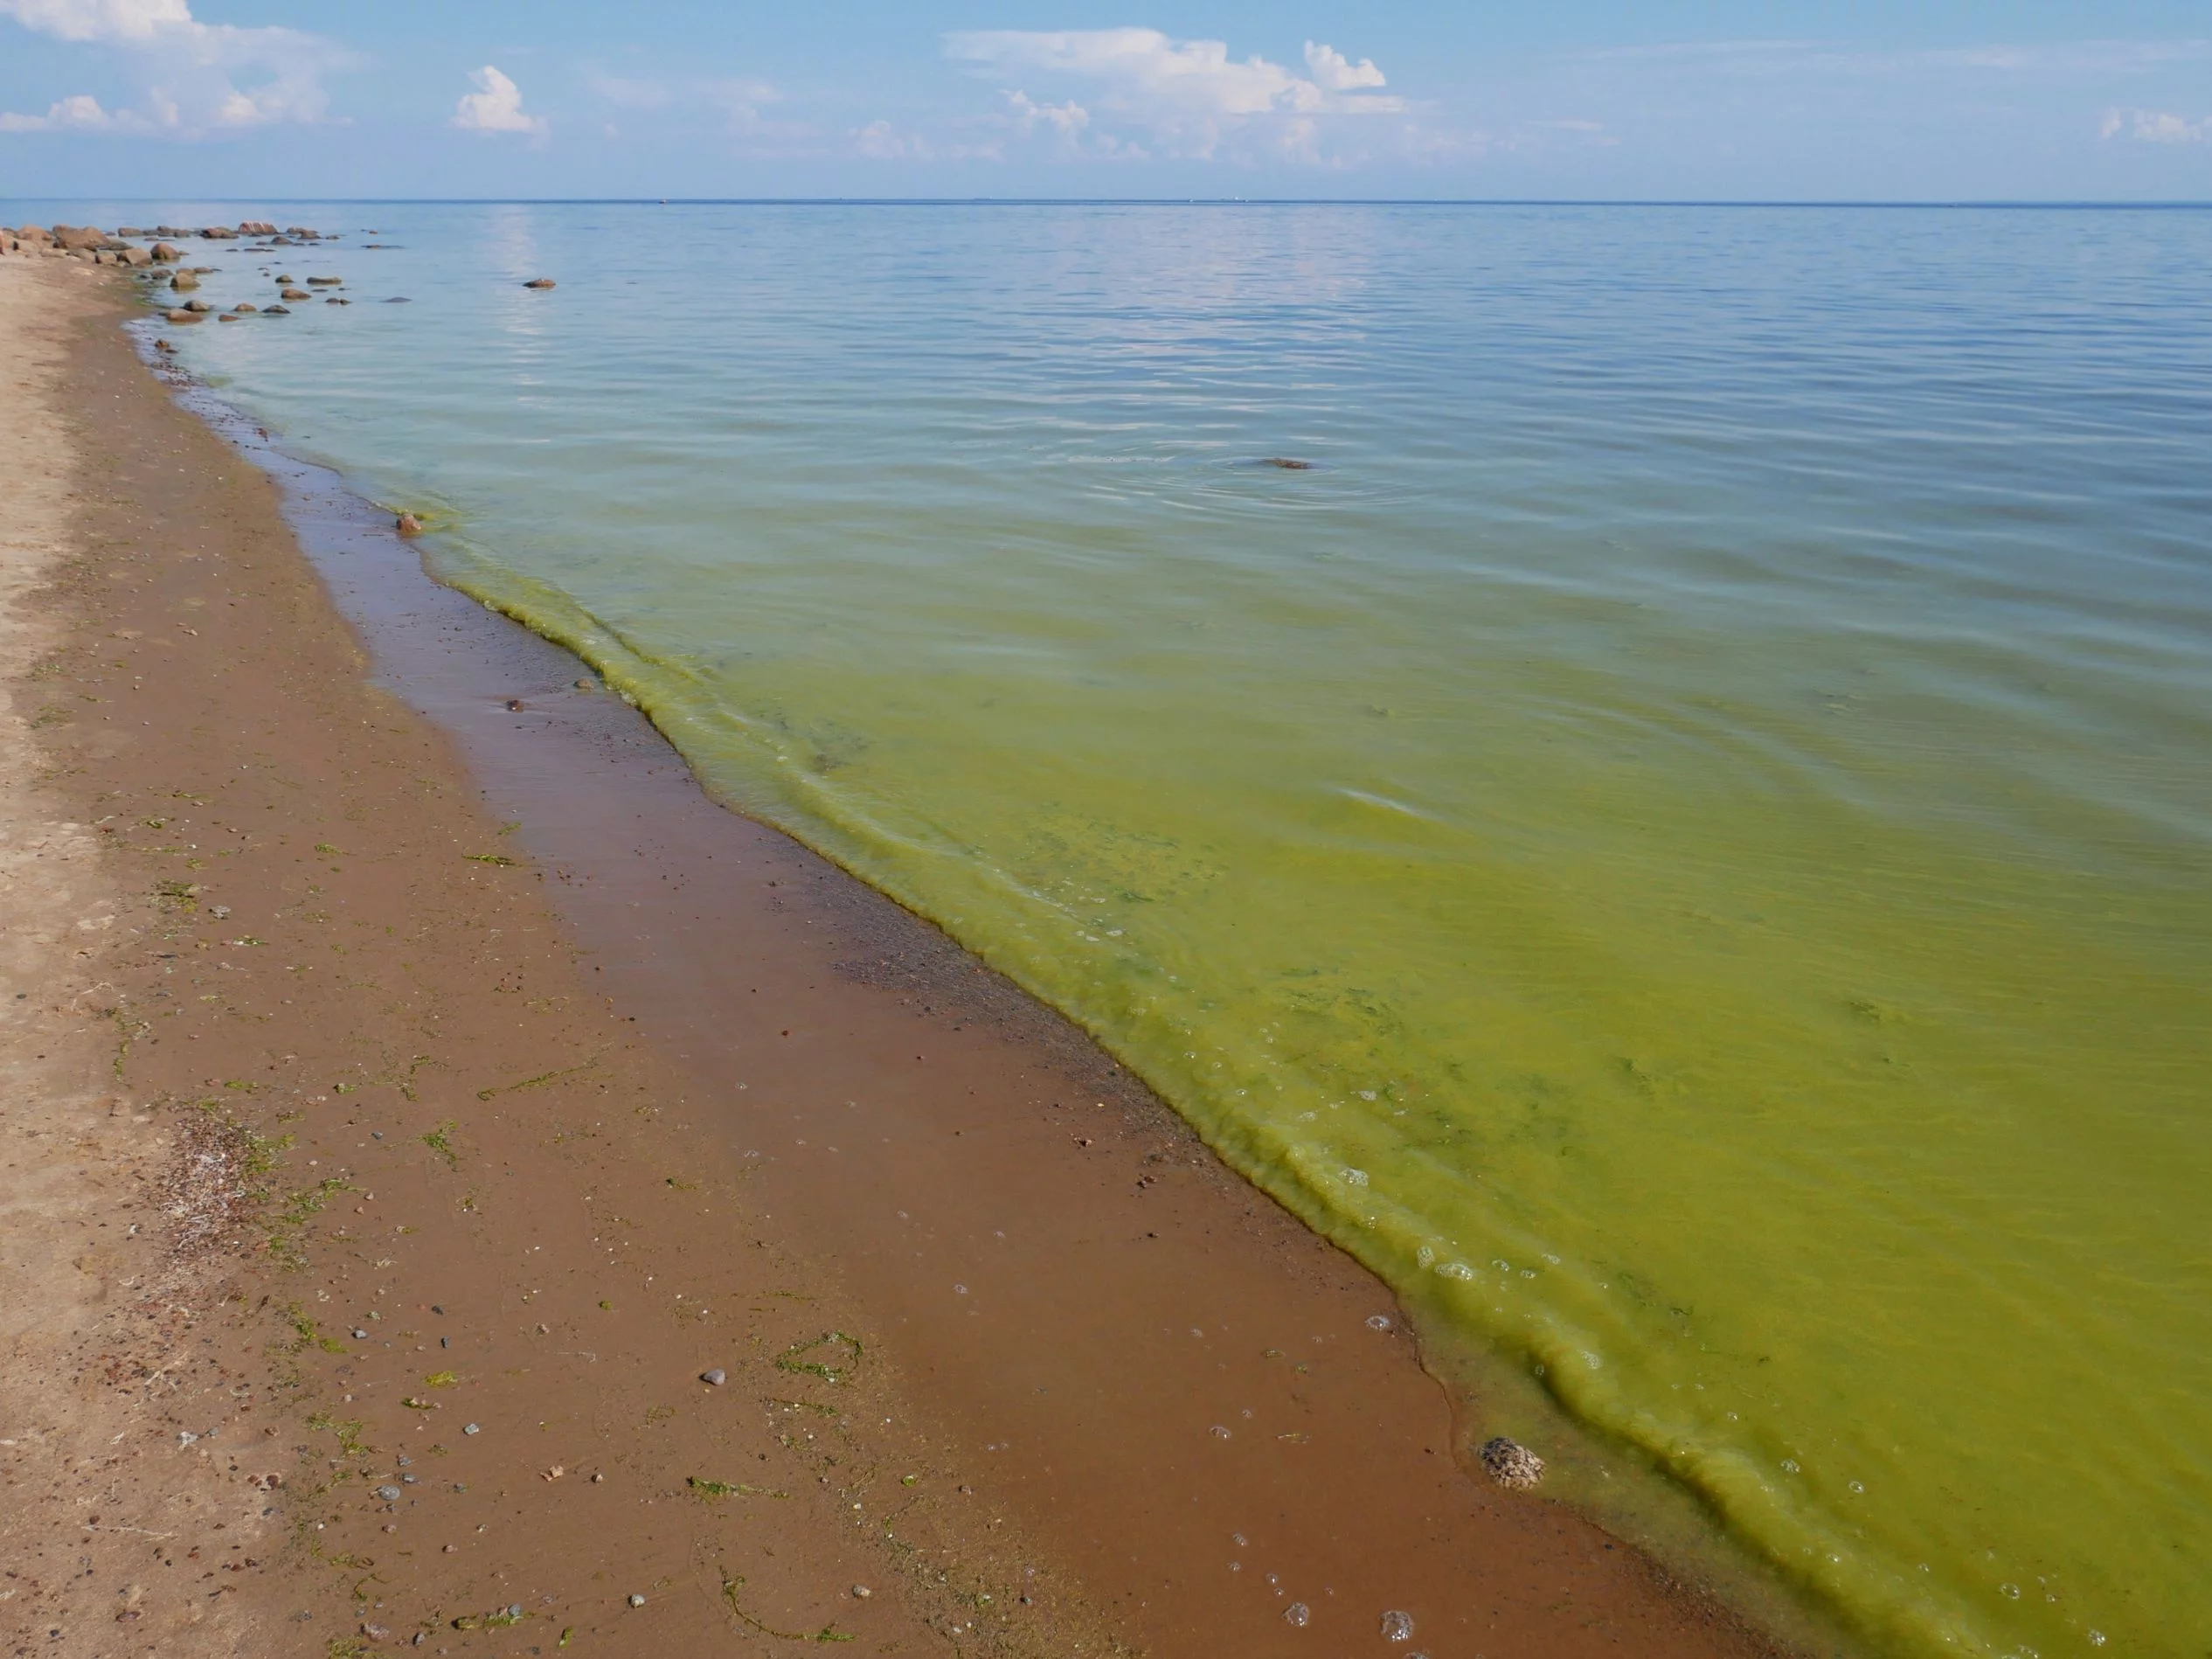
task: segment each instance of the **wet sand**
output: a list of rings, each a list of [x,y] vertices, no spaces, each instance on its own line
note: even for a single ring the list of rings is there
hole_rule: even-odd
[[[133,1400],[169,1462],[102,1490],[102,1521],[170,1502],[170,1468],[205,1469],[237,1517],[164,1542],[202,1560],[164,1569],[102,1542],[83,1568],[58,1494],[41,1509],[39,1630],[0,1603],[13,1651],[175,1652],[195,1610],[205,1651],[322,1651],[332,1637],[472,1652],[583,1650],[854,1635],[863,1650],[1037,1652],[1741,1655],[1771,1650],[1730,1614],[1565,1509],[1480,1482],[1383,1287],[1221,1167],[1169,1112],[1082,1038],[892,906],[780,836],[711,803],[652,729],[551,647],[426,579],[386,517],[236,428],[284,492],[172,403],[115,328],[123,292],[76,324],[59,392],[80,449],[74,564],[41,606],[61,645],[38,683],[65,715],[40,730],[56,799],[94,831],[120,923],[98,967],[109,990],[67,1035],[165,1149],[213,1146],[237,1173],[178,1351],[205,1351],[191,1385],[133,1357],[118,1325],[49,1385]],[[118,1197],[101,1217],[165,1238],[159,1204]],[[1383,1636],[1390,1610],[1412,1615],[1408,1648]]]

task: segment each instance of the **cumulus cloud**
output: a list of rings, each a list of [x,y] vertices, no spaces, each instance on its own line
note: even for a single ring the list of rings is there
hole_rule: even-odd
[[[66,131],[111,131],[135,124],[127,117],[121,119],[104,109],[93,96],[79,94],[54,102],[43,117],[0,111],[0,132]]]
[[[1060,105],[1038,102],[1020,91],[1009,91],[1005,95],[1024,134],[1035,130],[1041,123],[1049,126],[1064,139],[1073,141],[1091,123],[1089,112],[1071,99]]]
[[[217,129],[323,119],[329,104],[322,77],[351,62],[350,53],[321,37],[283,27],[239,27],[201,22],[193,17],[187,0],[0,0],[0,17],[61,41],[104,47],[120,52],[142,85],[145,108],[107,112],[82,94],[59,100],[45,116],[10,115],[0,119],[0,130],[132,130],[193,136]]]
[[[477,91],[463,95],[458,101],[450,124],[461,130],[491,134],[517,133],[542,137],[547,128],[544,120],[523,110],[523,94],[515,81],[496,66],[488,65],[470,73]]]
[[[1212,156],[1228,142],[1245,135],[1274,152],[1313,158],[1321,117],[1403,114],[1404,101],[1380,92],[1386,78],[1369,59],[1356,62],[1328,45],[1307,43],[1306,76],[1257,55],[1233,59],[1225,41],[1177,40],[1155,30],[1133,27],[1088,31],[978,31],[947,35],[947,54],[1004,81],[1050,76],[1088,87],[1087,104],[1046,105],[1022,89],[1006,89],[1025,131],[1047,121],[1064,142],[1091,128],[1096,150]],[[1104,127],[1134,129],[1150,142],[1143,152]]]
[[[1315,84],[1327,91],[1338,92],[1383,87],[1387,83],[1384,76],[1371,59],[1361,59],[1356,65],[1330,45],[1307,41],[1304,46],[1304,57]]]
[[[2138,142],[2167,144],[2182,144],[2212,141],[2212,117],[2194,121],[2175,114],[2140,109],[2128,111],[2109,110],[2100,128],[2100,135],[2108,141],[2125,132]]]

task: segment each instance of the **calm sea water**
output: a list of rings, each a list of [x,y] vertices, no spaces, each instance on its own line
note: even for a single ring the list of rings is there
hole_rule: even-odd
[[[2212,1604],[2212,212],[1420,207],[409,206],[278,212],[352,233],[342,250],[211,257],[210,297],[270,299],[269,274],[341,274],[355,304],[177,333],[186,360],[287,439],[432,521],[440,573],[579,649],[647,705],[716,788],[886,888],[1104,1037],[1249,1175],[1384,1274],[1442,1348],[1488,1355],[1592,1431],[1570,1490],[1656,1468],[1886,1652],[2202,1654]],[[1546,1433],[1508,1390],[1483,1426]]]

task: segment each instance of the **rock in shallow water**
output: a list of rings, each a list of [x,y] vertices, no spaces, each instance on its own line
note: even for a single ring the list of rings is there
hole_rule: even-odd
[[[540,278],[526,281],[523,286],[527,288],[540,290],[551,290],[558,285],[552,278]]]
[[[1545,1466],[1542,1458],[1508,1437],[1500,1436],[1488,1440],[1481,1448],[1480,1455],[1484,1468],[1500,1484],[1514,1489],[1533,1489],[1540,1482]]]

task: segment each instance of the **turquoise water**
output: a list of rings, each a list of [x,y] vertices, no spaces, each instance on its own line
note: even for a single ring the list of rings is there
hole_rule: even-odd
[[[264,209],[350,233],[341,249],[209,256],[208,298],[269,300],[274,274],[340,274],[355,304],[174,331],[186,359],[285,439],[427,518],[440,573],[583,650],[650,710],[717,789],[874,879],[1102,1035],[1245,1170],[1397,1285],[1433,1343],[1491,1356],[1590,1430],[1599,1465],[1658,1468],[1882,1653],[2202,1653],[2212,1586],[2212,213],[1391,206],[579,205]]]

